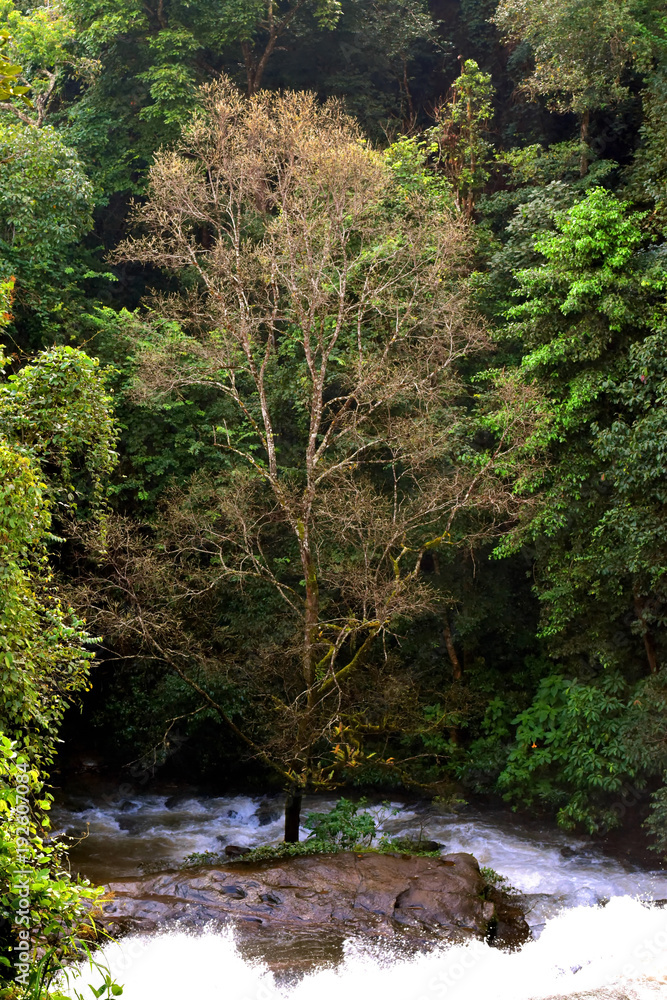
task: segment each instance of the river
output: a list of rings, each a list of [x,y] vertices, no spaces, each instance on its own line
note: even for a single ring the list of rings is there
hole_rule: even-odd
[[[468,809],[456,814],[428,803],[395,803],[370,807],[387,834],[433,839],[443,844],[443,852],[466,851],[507,878],[525,898],[533,939],[515,953],[506,953],[479,942],[443,947],[424,954],[406,954],[398,947],[350,939],[343,943],[337,961],[331,958],[324,941],[311,970],[291,978],[270,972],[259,950],[234,937],[234,930],[212,930],[199,935],[171,932],[147,938],[130,937],[103,949],[103,957],[116,980],[124,985],[124,1000],[342,1000],[363,1000],[381,990],[384,1000],[538,1000],[549,997],[588,997],[639,1000],[667,996],[667,905],[667,871],[608,856],[587,838],[570,836],[556,829],[521,821],[509,813]],[[210,797],[193,794],[120,794],[112,789],[99,794],[65,795],[54,810],[55,826],[61,831],[89,833],[72,854],[73,865],[94,881],[103,883],[122,876],[136,876],[142,865],[170,864],[193,852],[221,851],[226,843],[249,847],[281,840],[282,820],[279,800],[239,795]],[[83,990],[80,983],[99,982],[99,974],[84,969],[82,979],[71,985],[69,996]],[[334,802],[320,799],[307,802],[304,812],[329,809]]]

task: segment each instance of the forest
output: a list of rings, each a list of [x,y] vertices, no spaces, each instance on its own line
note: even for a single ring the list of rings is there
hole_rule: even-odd
[[[208,787],[272,789],[286,794],[285,841],[298,842],[302,797],[315,793],[414,792],[430,798],[493,801],[595,836],[634,823],[660,857],[667,852],[667,22],[658,0],[39,0],[0,0],[0,813],[0,938],[8,942],[21,904],[11,887],[28,877],[43,948],[22,985],[37,998],[51,965],[78,946],[80,915],[99,890],[62,872],[62,846],[47,836],[54,770],[69,753],[94,752],[119,775],[135,760]]]

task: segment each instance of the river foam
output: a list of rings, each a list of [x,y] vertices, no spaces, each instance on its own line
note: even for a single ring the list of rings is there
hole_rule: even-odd
[[[198,936],[175,932],[145,938],[129,937],[98,952],[97,957],[107,965],[114,979],[124,986],[123,1000],[342,1000],[366,1000],[380,996],[385,1000],[542,1000],[558,997],[604,1000],[654,1000],[667,997],[667,909],[647,905],[630,897],[615,897],[605,906],[572,908],[549,919],[540,938],[509,954],[479,942],[441,947],[432,952],[399,959],[379,943],[346,942],[344,959],[337,967],[317,968],[288,985],[276,978],[263,963],[245,959],[232,931],[204,933]],[[63,989],[67,996],[88,992],[87,984],[100,985],[101,975],[83,966],[79,977]]]

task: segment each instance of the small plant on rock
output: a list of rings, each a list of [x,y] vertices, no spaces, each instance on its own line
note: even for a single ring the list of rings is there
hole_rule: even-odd
[[[339,848],[351,850],[358,846],[371,846],[377,832],[376,820],[367,812],[359,811],[369,803],[364,797],[356,803],[342,797],[329,812],[324,814],[311,813],[306,817],[305,826],[312,831],[308,839],[317,841],[321,844],[334,845]]]

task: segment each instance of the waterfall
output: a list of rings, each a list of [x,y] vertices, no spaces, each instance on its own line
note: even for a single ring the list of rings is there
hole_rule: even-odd
[[[541,936],[513,953],[502,952],[477,941],[447,946],[410,957],[397,957],[386,945],[348,940],[343,961],[337,967],[317,968],[291,982],[282,981],[260,962],[244,958],[232,930],[194,935],[175,932],[148,937],[129,937],[98,952],[116,981],[124,986],[123,1000],[344,1000],[473,1000],[545,1000],[558,997],[604,1000],[650,1000],[667,996],[667,910],[624,896],[612,898],[607,905],[570,908],[549,919]],[[87,984],[101,985],[101,974],[83,965],[79,977],[62,986],[65,995],[88,994]]]

